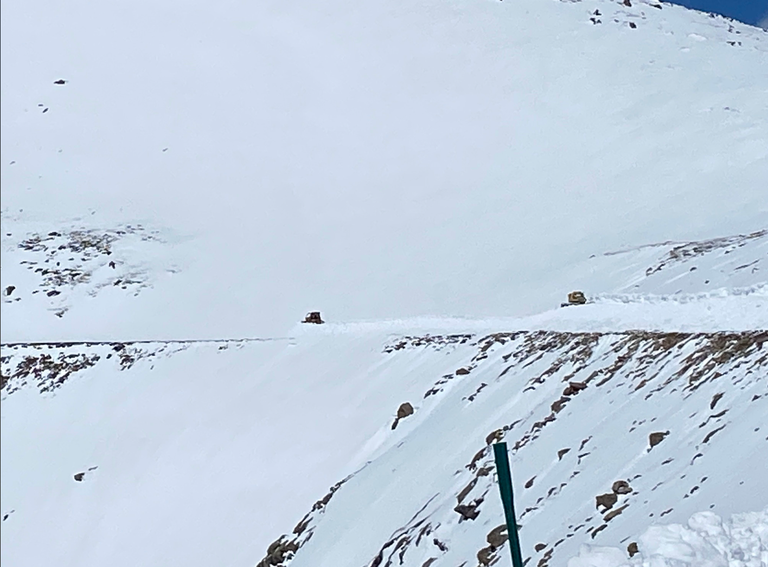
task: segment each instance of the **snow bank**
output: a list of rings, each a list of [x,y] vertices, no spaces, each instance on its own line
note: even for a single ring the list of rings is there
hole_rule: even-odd
[[[638,545],[639,553],[629,560],[621,549],[609,547],[583,546],[579,556],[568,561],[568,567],[761,567],[768,565],[768,509],[761,512],[735,514],[726,522],[710,511],[693,514],[686,525],[674,524],[650,527],[639,539]]]

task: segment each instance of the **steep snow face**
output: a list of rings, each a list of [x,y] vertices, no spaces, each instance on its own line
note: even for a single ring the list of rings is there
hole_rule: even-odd
[[[653,1],[564,3],[545,0],[392,3],[334,1],[194,3],[118,2],[100,6],[81,0],[63,4],[5,1],[2,10],[2,183],[4,252],[33,235],[76,230],[107,233],[138,224],[168,243],[159,256],[152,252],[118,276],[104,258],[93,286],[139,272],[152,274],[151,285],[119,309],[102,294],[45,311],[23,279],[10,279],[3,259],[3,286],[15,285],[22,300],[8,308],[2,323],[3,340],[257,336],[282,334],[308,309],[321,308],[336,320],[428,316],[514,316],[539,312],[558,301],[588,255],[667,239],[686,240],[756,231],[768,225],[764,184],[768,174],[767,45],[765,31]]]
[[[347,474],[349,462],[374,436],[402,395],[413,394],[427,385],[411,370],[429,362],[428,357],[381,360],[381,336],[361,334],[342,341],[306,336],[296,340],[207,343],[161,343],[3,347],[2,434],[2,514],[2,562],[6,565],[200,565],[254,565],[275,535],[294,522],[329,485]]]
[[[564,565],[584,542],[627,547],[653,521],[679,521],[704,508],[727,514],[768,506],[765,415],[768,396],[765,379],[768,374],[767,332],[702,334],[633,332],[599,334],[540,331],[490,335],[454,348],[465,353],[463,366],[438,378],[414,403],[415,415],[403,421],[389,440],[333,494],[325,506],[314,510],[276,545],[261,565],[321,566],[342,565],[489,565],[508,552],[498,537],[504,525],[490,444],[505,439],[510,448],[523,553],[536,565]],[[451,336],[399,340],[386,349],[395,358],[402,351],[446,348],[458,341]]]

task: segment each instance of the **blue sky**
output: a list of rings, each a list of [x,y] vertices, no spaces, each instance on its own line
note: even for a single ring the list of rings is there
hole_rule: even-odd
[[[756,25],[762,23],[764,27],[768,27],[768,0],[671,0],[675,3],[702,11],[719,13],[749,24]]]

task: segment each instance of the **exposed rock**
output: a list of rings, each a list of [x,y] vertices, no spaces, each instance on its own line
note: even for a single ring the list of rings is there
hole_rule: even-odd
[[[479,498],[468,504],[463,504],[457,505],[454,509],[455,512],[459,513],[461,517],[460,521],[465,520],[474,520],[478,517],[479,513],[479,505],[483,502],[483,498]]]
[[[632,557],[639,552],[638,545],[636,542],[631,542],[627,547],[627,551],[629,555],[630,559]]]
[[[457,375],[466,375],[470,373],[470,370],[466,368],[460,368],[455,371],[456,376]]]
[[[503,524],[498,526],[489,532],[486,538],[486,540],[492,547],[497,548],[501,547],[508,539],[507,527],[506,524]]]
[[[320,312],[309,312],[306,316],[303,322],[304,323],[319,324],[323,324],[324,322],[321,317]]]
[[[669,431],[664,432],[654,432],[649,435],[649,441],[650,449],[662,442],[669,433]]]
[[[584,382],[569,382],[569,385],[564,389],[563,394],[565,396],[571,396],[587,388],[587,384]]]
[[[414,413],[414,409],[412,405],[408,402],[403,402],[399,407],[397,411],[397,416],[391,427],[392,430],[396,429],[397,425],[398,425],[400,420],[406,418]]]
[[[560,399],[554,402],[551,406],[551,410],[555,413],[559,413],[562,409],[567,401],[569,401],[569,398],[565,397],[561,397]]]
[[[605,515],[606,516],[602,519],[606,522],[610,521],[611,520],[622,513],[624,509],[628,508],[628,504],[626,504],[612,511]]]
[[[572,305],[582,305],[587,303],[587,299],[582,291],[573,291],[568,294],[568,303]]]
[[[632,493],[632,489],[628,482],[624,480],[616,480],[612,486],[612,490],[615,494],[620,495]]]
[[[273,542],[268,548],[266,557],[257,564],[257,567],[270,567],[280,565],[289,559],[291,559],[299,547],[294,541],[285,540],[285,536],[282,536],[281,538]]]
[[[558,458],[558,460],[562,460],[562,457],[566,454],[572,449],[569,448],[566,448],[562,449],[557,452]]]
[[[537,543],[534,548],[536,552],[540,552],[546,549],[547,545],[543,543]]]
[[[491,445],[498,442],[502,440],[504,436],[504,429],[497,429],[490,433],[486,438],[486,444]]]
[[[491,546],[480,549],[477,554],[477,558],[479,563],[482,567],[487,567],[492,564],[492,559],[493,561],[496,549]]]
[[[596,496],[596,507],[603,506],[607,510],[609,509],[617,502],[618,498],[617,494],[612,492]]]
[[[397,418],[402,419],[411,415],[414,413],[414,409],[412,405],[408,402],[403,402],[399,407],[397,411]]]
[[[477,478],[473,478],[462,490],[457,496],[457,500],[460,505],[461,503],[477,484],[478,480]]]

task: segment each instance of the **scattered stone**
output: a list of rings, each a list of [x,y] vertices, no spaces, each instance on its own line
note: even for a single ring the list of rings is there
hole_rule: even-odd
[[[470,370],[466,368],[460,368],[456,370],[455,374],[458,375],[466,375],[470,373]]]
[[[616,504],[618,497],[616,493],[611,492],[596,496],[596,507],[598,508],[601,506],[603,506],[605,510],[612,508],[614,504]]]
[[[303,322],[304,323],[319,324],[323,324],[324,322],[321,317],[320,312],[309,312],[306,316]]]
[[[397,411],[397,417],[400,419],[410,416],[414,413],[414,409],[412,405],[408,402],[403,402],[400,406]]]
[[[587,388],[587,384],[584,382],[569,382],[569,384],[562,393],[566,396],[571,396]]]
[[[488,567],[492,562],[493,556],[496,550],[491,546],[480,549],[477,554],[477,559],[479,563],[482,567]]]
[[[67,83],[67,81],[63,79],[55,80],[53,84],[58,85],[63,85]]]
[[[627,481],[623,480],[616,480],[612,486],[612,490],[615,494],[620,495],[628,494],[632,492],[632,489]]]
[[[489,544],[495,548],[501,547],[508,539],[507,527],[506,524],[503,524],[498,526],[489,532],[487,536],[486,540]]]
[[[622,513],[624,509],[628,508],[628,504],[626,504],[608,513],[603,519],[606,522],[608,522],[614,518]]]
[[[555,413],[559,413],[562,409],[567,401],[569,401],[569,398],[565,397],[561,397],[560,399],[554,402],[551,406],[551,410]]]
[[[6,296],[10,296],[16,288],[15,286],[11,285],[10,285],[5,288],[5,294]]]
[[[572,305],[582,305],[587,303],[587,299],[582,291],[573,291],[568,294],[568,303]]]
[[[524,487],[527,489],[531,488],[533,486],[536,476],[532,476],[525,484]]]
[[[636,542],[631,542],[627,547],[627,551],[629,555],[630,559],[632,557],[639,552],[638,545]]]
[[[568,453],[571,449],[569,448],[566,448],[562,449],[557,452],[558,458],[558,460],[562,460],[563,456]]]
[[[472,490],[476,486],[478,479],[474,477],[460,492],[457,496],[457,504],[461,504],[464,499]]]
[[[399,407],[397,411],[397,415],[395,420],[392,425],[391,429],[394,430],[398,425],[400,420],[414,414],[414,409],[412,405],[408,402],[403,402]]]
[[[500,442],[504,436],[504,430],[500,428],[500,429],[495,430],[489,434],[486,438],[486,445],[491,445],[494,443]]]
[[[637,25],[633,22],[629,22],[629,27],[632,29],[636,29],[637,27]]]
[[[79,482],[83,481],[84,477],[86,473],[84,472],[79,472],[81,473],[76,473],[74,476],[74,480]]]
[[[117,268],[116,267],[116,263],[114,261],[110,261],[109,263],[109,267],[113,269]]]
[[[475,500],[469,504],[461,504],[456,506],[453,511],[457,512],[461,516],[461,520],[474,520],[478,517],[479,513],[479,506],[484,499],[480,498]]]
[[[649,443],[650,447],[649,450],[660,443],[669,435],[669,431],[664,432],[654,432],[649,435]]]
[[[623,5],[627,7],[631,7],[632,6],[631,1],[632,0],[623,0]]]

